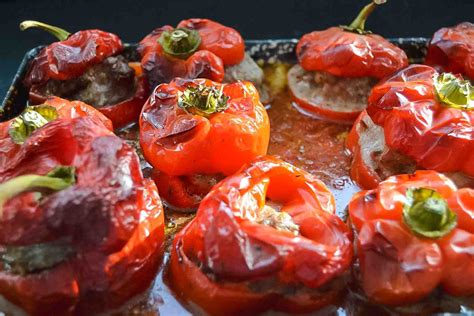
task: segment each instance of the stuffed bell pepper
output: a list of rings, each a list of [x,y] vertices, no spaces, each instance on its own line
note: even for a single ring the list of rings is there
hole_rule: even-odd
[[[207,79],[176,79],[167,84],[162,84],[157,87],[145,105],[140,120],[140,143],[145,158],[154,168],[154,175],[161,197],[171,206],[183,209],[195,208],[202,198],[218,180],[233,173],[258,156],[266,154],[269,141],[269,120],[255,87],[249,82],[237,82],[229,84],[220,84]]]
[[[331,120],[346,122],[353,122],[361,111],[365,109],[370,89],[381,79],[407,66],[408,60],[405,52],[382,37],[365,30],[365,21],[377,5],[386,1],[374,0],[364,8],[349,26],[332,27],[322,31],[314,31],[303,36],[299,41],[296,48],[296,52],[299,64],[292,67],[288,73],[288,83],[292,97],[298,106],[303,110],[318,117]]]
[[[176,235],[172,246],[169,272],[169,283],[181,300],[192,306],[197,306],[209,315],[253,315],[272,310],[290,313],[307,313],[335,303],[342,295],[345,287],[344,276],[351,264],[353,253],[352,234],[347,225],[335,215],[335,205],[334,198],[326,186],[310,174],[276,158],[268,156],[258,159],[216,185],[200,204],[196,217]]]
[[[363,290],[370,300],[380,304],[391,305],[404,305],[418,302],[429,296],[438,287],[450,295],[463,297],[474,295],[474,258],[473,254],[474,234],[474,190],[467,188],[458,190],[448,178],[434,171],[421,170],[414,174],[393,176],[382,182],[373,190],[359,192],[352,199],[349,205],[350,219],[357,233],[357,253],[359,261],[359,270],[358,275]]]
[[[33,106],[27,106],[19,116],[6,122],[0,122],[0,167],[9,161],[17,152],[28,137],[35,131],[50,122],[58,118],[73,118],[86,116],[90,117],[110,130],[113,129],[111,121],[100,112],[94,108],[80,101],[75,101],[71,102],[57,97],[51,97],[46,100],[44,104]]]
[[[261,92],[261,97],[268,95],[262,85],[264,76],[263,72],[255,62],[245,51],[244,41],[239,33],[234,29],[208,19],[191,18],[180,22],[176,28],[168,25],[155,29],[140,42],[138,49],[142,57],[141,63],[152,88],[162,83],[168,83],[176,77],[191,79],[204,78],[219,82],[233,82],[239,80],[251,81]]]
[[[382,180],[394,174],[411,173],[417,169],[427,169],[447,173],[460,186],[472,185],[472,177],[474,177],[474,166],[471,162],[474,157],[474,99],[474,90],[470,82],[449,73],[439,73],[429,66],[419,65],[411,65],[374,87],[369,97],[367,110],[361,114],[347,138],[347,145],[353,156],[351,171],[352,178],[365,189],[373,188]]]
[[[142,176],[139,160],[134,150],[93,117],[58,118],[38,129],[25,139],[19,150],[7,160],[0,163],[0,295],[32,315],[52,315],[89,314],[108,308],[115,308],[133,296],[147,289],[154,278],[160,263],[164,233],[164,221],[162,207],[155,184]]]
[[[132,122],[137,121],[142,107],[148,96],[148,91],[145,77],[142,74],[141,67],[136,63],[129,63],[124,56],[120,55],[124,48],[122,43],[117,35],[99,30],[84,30],[71,34],[65,30],[36,21],[25,21],[19,25],[22,30],[34,27],[40,28],[50,33],[60,40],[42,49],[30,64],[24,82],[29,89],[29,99],[32,104],[42,104],[49,96],[56,96],[70,100],[79,100],[91,105],[103,113],[112,120],[115,128],[119,128]]]
[[[468,22],[464,22],[450,28],[442,28],[435,33],[430,41],[425,61],[426,64],[434,67],[439,71],[450,72],[456,74],[460,74],[467,79],[474,81],[474,24]]]

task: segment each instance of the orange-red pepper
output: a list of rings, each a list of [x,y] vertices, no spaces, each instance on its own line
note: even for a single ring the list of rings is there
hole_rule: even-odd
[[[439,285],[449,294],[457,296],[468,296],[474,294],[474,258],[472,254],[472,245],[474,241],[474,190],[465,188],[458,190],[448,178],[434,171],[418,171],[414,174],[393,176],[380,183],[376,189],[357,193],[352,199],[349,205],[349,211],[351,222],[358,233],[357,250],[362,288],[370,299],[380,304],[398,305],[414,303],[428,296]]]
[[[211,175],[215,174],[230,175],[258,156],[266,154],[269,140],[269,121],[266,111],[260,102],[258,92],[250,82],[238,82],[230,84],[219,84],[206,79],[187,80],[183,79],[175,79],[169,84],[162,84],[157,87],[145,105],[140,120],[140,143],[146,160],[158,171],[172,177],[187,176],[195,174]],[[169,202],[174,199],[174,205],[185,206],[171,196],[180,194],[171,190],[161,189],[160,194]],[[172,188],[172,180],[168,177],[160,184]]]
[[[44,94],[41,87],[51,80],[57,80],[66,81],[80,77],[88,68],[101,63],[107,58],[123,52],[123,44],[117,35],[96,29],[79,31],[73,34],[59,28],[34,21],[25,21],[19,26],[23,29],[31,27],[39,27],[56,36],[61,41],[55,42],[44,48],[40,52],[31,62],[24,80],[25,85],[29,88],[29,99],[32,104],[43,104],[49,96]],[[135,72],[135,92],[133,96],[118,103],[97,108],[111,119],[116,129],[137,120],[142,106],[148,95],[148,89],[145,77],[139,72]]]
[[[132,148],[91,115],[73,118],[58,118],[37,130],[25,140],[20,149],[7,161],[0,165],[0,294],[32,315],[59,315],[77,313],[87,314],[108,308],[115,308],[147,288],[155,276],[160,263],[164,233],[163,209],[153,180],[143,178],[138,157]],[[53,251],[51,255],[40,255],[39,249],[50,249],[60,245],[60,250]],[[26,258],[20,255],[16,261],[10,258],[26,252]],[[35,251],[33,256],[28,256],[28,251]],[[41,258],[47,264],[36,262]],[[59,260],[50,263],[57,255]]]
[[[199,78],[206,78],[220,83],[224,77],[224,67],[240,63],[244,59],[245,47],[244,42],[240,34],[234,29],[208,19],[193,18],[181,21],[176,28],[168,25],[155,29],[141,41],[138,49],[142,58],[141,63],[153,87],[161,83],[167,83],[177,77],[192,79]]]
[[[441,72],[450,72],[468,77],[469,79],[474,80],[474,24],[468,22],[464,22],[450,28],[442,28],[435,33],[430,41],[425,61],[426,64],[434,67]]]
[[[72,102],[56,97],[52,97],[47,99],[45,103],[40,108],[44,106],[53,108],[53,117],[47,118],[43,117],[43,121],[33,129],[40,128],[40,124],[46,124],[50,120],[58,118],[73,118],[87,116],[92,118],[110,130],[113,130],[112,122],[100,112],[94,108],[80,101],[72,101]],[[19,118],[0,123],[0,146],[2,149],[0,152],[0,165],[4,164],[11,159],[20,148],[21,146],[12,138],[11,134],[16,120],[21,119],[21,113]],[[34,107],[27,107],[26,111],[36,108]]]
[[[326,73],[343,78],[355,78],[368,77],[381,79],[408,65],[408,58],[404,51],[381,36],[365,30],[365,22],[367,18],[379,2],[373,1],[363,9],[354,21],[348,26],[331,27],[325,30],[312,32],[304,35],[299,41],[296,48],[296,53],[299,64],[304,70],[310,72],[317,71]],[[291,94],[293,99],[303,108],[323,118],[346,122],[354,122],[361,110],[352,111],[332,109],[329,101],[321,100],[319,105],[292,89]]]
[[[413,160],[418,168],[430,169],[442,172],[461,172],[467,176],[474,177],[474,167],[470,162],[474,157],[474,121],[473,102],[471,94],[472,88],[469,82],[461,80],[450,74],[439,74],[432,67],[421,65],[411,65],[383,81],[373,88],[368,101],[367,113],[363,113],[353,128],[348,138],[348,146],[355,158],[352,165],[352,176],[365,188],[373,188],[375,184],[381,180],[362,159],[357,159],[361,154],[361,148],[358,142],[359,136],[358,125],[363,116],[368,116],[377,125],[382,127],[386,144],[390,149],[395,150]]]
[[[291,165],[273,157],[266,156],[256,160],[238,172],[217,184],[200,204],[196,217],[175,236],[171,252],[169,275],[169,284],[184,302],[197,306],[211,315],[253,315],[269,310],[297,313],[310,312],[335,302],[345,286],[337,282],[351,264],[353,251],[351,230],[335,214],[334,198],[326,186],[311,175]],[[273,203],[274,207],[269,207],[267,203]]]

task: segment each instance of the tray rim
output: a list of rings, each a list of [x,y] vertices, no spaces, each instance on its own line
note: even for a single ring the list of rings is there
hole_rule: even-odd
[[[26,51],[8,88],[4,96],[0,105],[0,115],[8,105],[9,100],[13,98],[16,92],[15,88],[18,84],[22,84],[22,78],[27,69],[27,65],[31,57],[39,53],[39,51],[48,45],[40,45]],[[300,40],[297,38],[277,38],[271,39],[253,39],[245,40],[246,52],[252,46],[266,44],[271,44],[277,46],[283,44],[295,44]],[[422,37],[392,37],[386,39],[391,42],[397,44],[414,43],[427,44],[430,38]],[[138,43],[124,43],[124,47],[133,47],[138,45]]]

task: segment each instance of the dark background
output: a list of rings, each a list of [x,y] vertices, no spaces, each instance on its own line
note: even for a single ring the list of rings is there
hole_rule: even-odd
[[[298,37],[307,32],[335,25],[350,23],[362,6],[369,2],[368,0],[276,0],[272,1],[254,0],[213,1],[205,0],[196,1],[174,0],[167,1],[111,0],[82,0],[78,1],[56,0],[30,1],[20,0],[10,1],[0,0],[0,70],[0,98],[3,96],[25,52],[33,47],[53,41],[53,37],[38,30],[19,32],[18,25],[24,19],[33,19],[59,26],[71,32],[89,28],[98,28],[118,34],[124,42],[137,42],[154,28],[166,24],[176,25],[181,19],[192,17],[205,17],[213,19],[239,30],[245,39],[282,38]],[[463,21],[474,22],[474,0],[389,0],[386,4],[375,10],[366,27],[386,37],[428,37],[440,27],[453,25]]]

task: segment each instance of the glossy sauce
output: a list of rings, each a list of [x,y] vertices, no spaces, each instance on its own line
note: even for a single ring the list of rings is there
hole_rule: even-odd
[[[321,120],[298,112],[291,100],[286,90],[276,96],[267,109],[271,123],[271,137],[268,153],[279,157],[311,173],[325,183],[331,190],[335,196],[338,216],[346,219],[347,215],[345,209],[352,195],[359,190],[349,177],[350,158],[345,150],[344,143],[350,126]],[[106,315],[191,315],[191,312],[199,313],[198,309],[189,306],[185,308],[175,297],[164,281],[169,257],[169,247],[176,232],[192,219],[193,215],[173,212],[165,207],[165,213],[167,218],[165,252],[164,260],[162,268],[148,291],[139,295],[124,306],[117,310],[104,313]],[[412,307],[394,310],[369,304],[356,286],[356,282],[352,281],[348,283],[351,289],[341,300],[340,306],[330,306],[314,313],[314,315],[369,315],[406,314],[430,314],[441,309],[424,308],[426,303]],[[127,140],[136,148],[142,162],[142,167],[145,177],[150,175],[151,167],[143,158],[138,142],[138,133],[135,125],[116,134]],[[460,304],[449,300],[445,305],[450,308],[443,308],[444,311],[459,312]],[[8,302],[0,301],[1,310],[16,312]],[[439,301],[446,298],[437,292],[426,301]],[[273,315],[273,312],[267,312],[266,315]]]
[[[337,215],[345,220],[347,216],[345,209],[352,195],[360,189],[350,178],[349,173],[351,159],[346,150],[344,144],[351,126],[321,120],[299,111],[286,90],[277,95],[270,104],[266,106],[271,121],[271,136],[268,154],[277,156],[309,172],[324,182],[331,190],[335,196],[337,208]],[[192,215],[174,212],[166,207],[165,212],[167,219],[167,234],[166,251],[163,266],[154,283],[148,292],[140,295],[118,311],[107,313],[113,315],[182,315],[201,314],[197,306],[182,305],[174,296],[171,290],[166,284],[166,272],[169,256],[169,247],[176,232],[192,219]],[[438,291],[420,303],[415,305],[393,309],[369,303],[355,281],[356,269],[354,268],[348,284],[349,289],[340,302],[340,306],[330,306],[319,311],[315,311],[312,315],[429,315],[436,312],[460,312],[464,308],[461,303],[447,297]],[[133,128],[122,132],[120,136],[130,140],[139,149],[136,139],[138,135],[137,130]],[[149,176],[151,167],[143,161],[144,174]],[[281,313],[275,313],[270,311],[264,315],[286,315]]]

